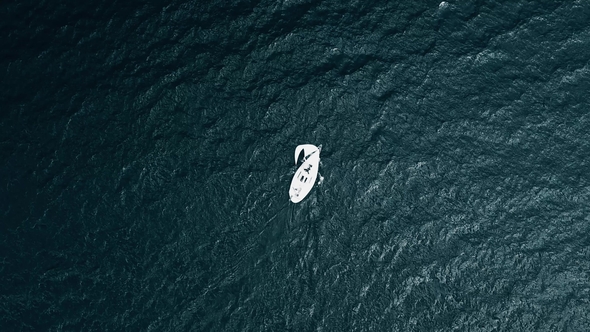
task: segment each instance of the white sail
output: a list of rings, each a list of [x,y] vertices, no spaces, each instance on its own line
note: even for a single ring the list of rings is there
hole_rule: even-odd
[[[297,164],[299,153],[300,155],[301,151],[304,151],[304,157],[306,157],[310,154],[316,150],[320,150],[315,145],[309,144],[304,144],[296,147],[295,154],[295,164]]]

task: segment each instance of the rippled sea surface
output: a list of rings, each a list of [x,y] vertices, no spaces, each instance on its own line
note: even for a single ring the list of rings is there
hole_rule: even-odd
[[[586,1],[394,1],[276,0],[135,1],[26,1],[0,3],[0,327],[7,331],[590,331],[590,3]],[[288,188],[296,167],[292,161],[296,145],[306,143],[322,145],[320,172],[325,179],[299,205],[288,202]]]

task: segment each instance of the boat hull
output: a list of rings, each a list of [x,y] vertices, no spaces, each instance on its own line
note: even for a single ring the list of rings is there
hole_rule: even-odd
[[[297,158],[297,151],[304,151],[306,157],[305,158],[303,163],[296,171],[291,183],[289,194],[291,202],[298,203],[302,201],[309,193],[312,189],[317,178],[320,158],[320,150],[316,147],[312,145],[304,145],[297,148],[295,158]]]

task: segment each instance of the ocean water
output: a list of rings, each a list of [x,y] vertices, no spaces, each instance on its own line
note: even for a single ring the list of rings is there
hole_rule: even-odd
[[[25,1],[0,3],[0,331],[590,331],[590,78],[590,3],[583,1],[343,1],[279,0],[109,2]],[[323,145],[320,172],[325,179],[299,205],[288,202],[295,146],[306,143]]]

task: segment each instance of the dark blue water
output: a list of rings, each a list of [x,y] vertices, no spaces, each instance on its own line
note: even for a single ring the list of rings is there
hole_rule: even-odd
[[[10,1],[0,4],[0,331],[590,331],[590,104],[590,4],[586,2],[406,1],[208,1],[136,2]],[[300,205],[287,201],[295,146],[306,143],[322,145],[322,181]]]

